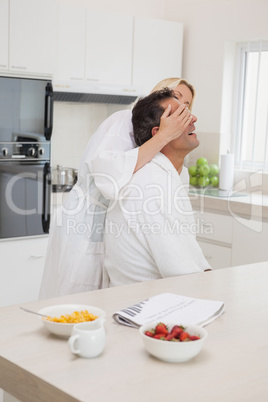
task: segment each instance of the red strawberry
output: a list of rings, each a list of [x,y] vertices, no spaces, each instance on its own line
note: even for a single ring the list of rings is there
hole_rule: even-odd
[[[174,336],[172,332],[168,334],[165,339],[168,341],[175,339],[174,338]]]
[[[164,334],[159,333],[152,336],[154,337],[152,338],[156,339],[160,339],[165,340],[166,339]]]
[[[186,332],[184,331],[180,333],[179,337],[180,341],[184,341],[189,340],[189,334]]]
[[[147,331],[144,333],[146,336],[153,337],[154,333],[151,331]]]
[[[181,327],[176,325],[176,326],[173,327],[171,333],[171,335],[172,333],[174,338],[179,338],[180,334],[184,331],[183,330]]]
[[[190,339],[193,340],[191,341],[198,340],[201,338],[199,336],[193,335],[191,337],[190,335]]]
[[[159,323],[155,328],[155,333],[158,334],[167,335],[168,333],[168,331],[166,325],[162,323]]]

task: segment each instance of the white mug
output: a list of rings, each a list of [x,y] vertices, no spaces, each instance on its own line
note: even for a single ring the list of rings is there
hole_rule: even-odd
[[[90,358],[95,357],[101,354],[105,346],[105,338],[106,338],[104,326],[104,319],[99,318],[93,321],[80,323],[74,326],[72,331],[72,335],[69,339],[68,342],[71,352],[85,358]]]

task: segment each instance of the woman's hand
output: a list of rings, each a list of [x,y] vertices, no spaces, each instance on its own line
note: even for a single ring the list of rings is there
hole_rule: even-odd
[[[165,110],[160,120],[160,125],[158,135],[165,137],[167,143],[179,137],[186,129],[190,124],[196,120],[186,105],[182,104],[171,114],[171,106],[169,105]]]
[[[195,116],[192,115],[186,105],[180,105],[171,115],[171,106],[169,105],[164,112],[161,117],[159,129],[157,131],[157,135],[153,135],[153,137],[140,146],[139,149],[137,162],[134,171],[134,173],[142,167],[147,163],[171,141],[179,137],[186,129],[189,125],[194,123],[197,120]]]

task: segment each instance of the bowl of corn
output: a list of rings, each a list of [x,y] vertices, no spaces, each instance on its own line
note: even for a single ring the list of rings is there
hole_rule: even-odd
[[[92,306],[80,304],[63,304],[59,305],[48,306],[38,311],[38,313],[43,315],[46,317],[39,317],[41,321],[47,330],[53,334],[59,336],[67,338],[71,336],[72,330],[75,324],[82,322],[86,322],[96,320],[100,318],[105,320],[105,312],[99,308]]]

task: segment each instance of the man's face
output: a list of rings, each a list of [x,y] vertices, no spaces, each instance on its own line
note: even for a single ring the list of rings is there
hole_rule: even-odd
[[[199,139],[198,141],[197,136],[194,132],[195,128],[195,124],[194,124],[197,120],[197,119],[193,114],[192,116],[192,120],[190,124],[180,136],[176,139],[171,142],[167,145],[177,150],[179,150],[179,149],[188,153],[194,149],[199,146]],[[175,98],[172,98],[165,100],[162,104],[165,109],[170,103],[171,107],[171,113],[173,113],[181,104],[179,100]]]

